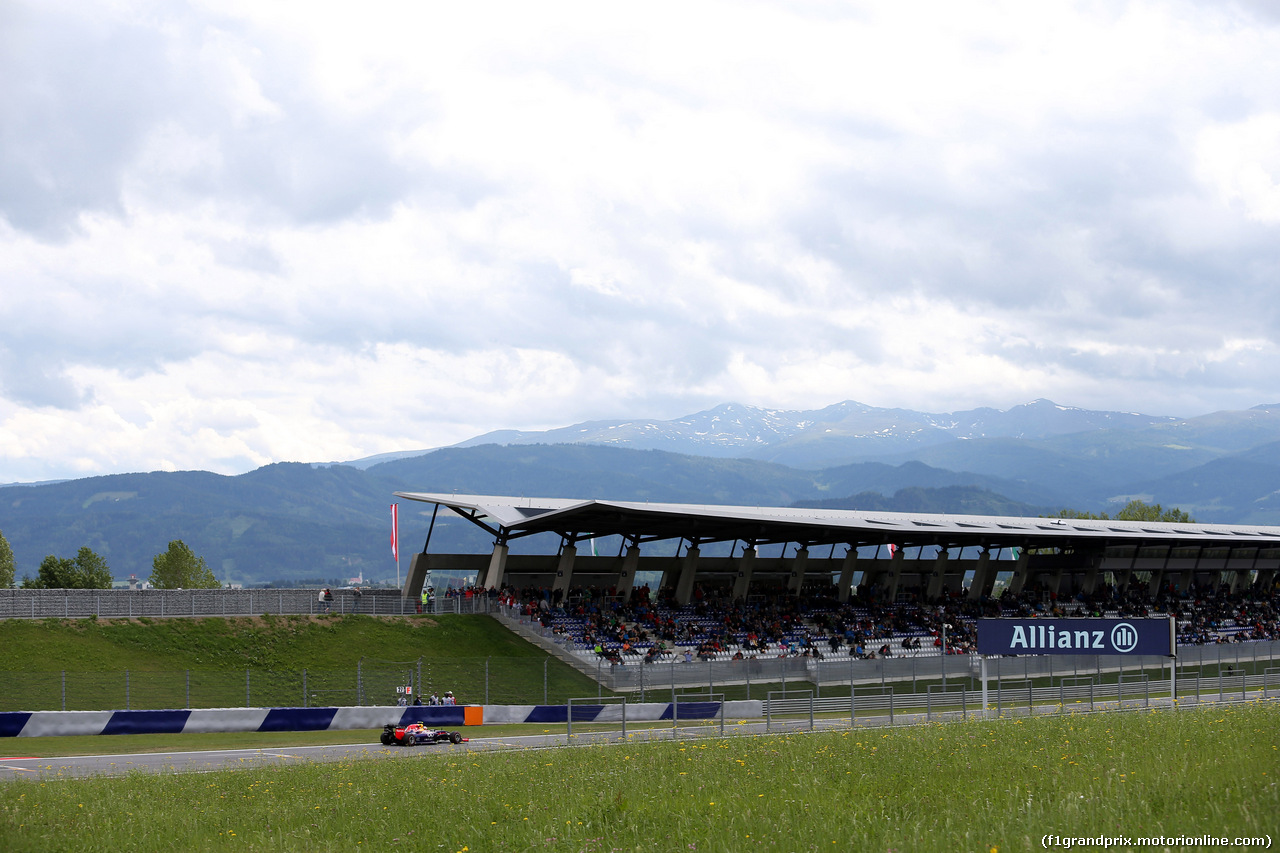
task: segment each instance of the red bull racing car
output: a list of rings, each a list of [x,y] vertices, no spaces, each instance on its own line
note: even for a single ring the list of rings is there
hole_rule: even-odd
[[[469,740],[456,731],[451,731],[427,728],[423,722],[416,722],[406,725],[386,724],[380,738],[382,745],[389,745],[413,746],[421,744],[433,744],[443,742],[458,744]]]

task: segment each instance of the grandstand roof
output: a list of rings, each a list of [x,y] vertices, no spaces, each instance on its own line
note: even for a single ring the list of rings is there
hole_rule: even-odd
[[[503,540],[550,532],[572,541],[617,534],[639,542],[681,538],[700,543],[737,540],[758,544],[784,542],[865,545],[894,544],[901,546],[1071,547],[1093,549],[1127,545],[1204,548],[1280,548],[1280,528],[1245,524],[1211,524],[900,513],[875,511],[712,505],[599,500],[397,492],[396,497],[444,506]]]

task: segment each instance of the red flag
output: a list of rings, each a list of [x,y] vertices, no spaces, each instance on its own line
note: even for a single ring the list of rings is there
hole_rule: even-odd
[[[390,504],[392,525],[390,541],[393,558],[398,561],[398,504]]]

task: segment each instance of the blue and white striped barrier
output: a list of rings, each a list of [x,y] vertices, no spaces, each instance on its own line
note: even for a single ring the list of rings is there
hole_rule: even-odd
[[[504,706],[484,706],[484,723],[567,723],[569,705],[508,705]],[[622,722],[624,707],[620,704],[584,704],[572,705],[574,722]],[[652,721],[673,720],[674,706],[670,703],[628,703],[625,707],[626,721]],[[682,720],[696,720],[717,719],[720,714],[721,702],[680,702],[678,717]],[[763,701],[752,700],[724,702],[725,719],[757,719],[763,716]]]
[[[509,723],[567,723],[569,705],[488,705],[484,706],[373,706],[298,708],[40,712],[0,712],[0,737],[29,737],[98,734],[150,734],[216,732],[266,732],[371,729],[390,723],[402,724],[418,721],[437,727]],[[573,722],[622,722],[622,704],[573,704]],[[674,707],[671,703],[626,704],[626,721],[657,721],[673,719]],[[720,702],[679,702],[680,720],[717,719],[721,713]],[[759,701],[724,702],[725,719],[755,719],[763,716],[763,703]]]
[[[332,707],[256,709],[250,708],[179,710],[46,712],[0,712],[0,737],[13,736],[25,737],[94,734],[158,734],[162,733],[315,731],[378,728],[387,723],[410,722],[419,720],[441,726],[460,726],[464,724],[465,706],[362,706],[358,707]]]

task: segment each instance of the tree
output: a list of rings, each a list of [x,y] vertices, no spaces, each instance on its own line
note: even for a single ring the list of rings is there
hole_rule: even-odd
[[[9,588],[13,586],[15,577],[15,566],[13,554],[11,547],[0,530],[0,588]]]
[[[113,576],[104,558],[87,547],[81,546],[74,561],[76,572],[76,579],[81,585],[75,588],[90,589],[111,589],[113,581]]]
[[[22,583],[23,588],[55,589],[74,588],[71,578],[74,568],[73,560],[67,558],[59,558],[54,555],[48,555],[41,561],[36,579],[26,577]]]
[[[1195,520],[1186,512],[1176,507],[1166,510],[1159,504],[1150,505],[1140,500],[1132,500],[1115,515],[1115,520],[1130,521],[1152,521],[1182,523],[1191,523]],[[1063,518],[1102,520],[1110,520],[1111,516],[1106,513],[1093,513],[1070,509],[1063,509],[1054,517]]]
[[[111,589],[113,577],[105,559],[86,546],[81,546],[75,558],[60,558],[50,554],[42,560],[36,579],[25,578],[22,584],[23,588],[61,589]]]
[[[1183,523],[1188,523],[1193,521],[1189,514],[1177,508],[1171,508],[1165,511],[1160,504],[1149,505],[1139,500],[1131,500],[1116,516],[1116,520],[1139,521],[1153,521]]]
[[[167,551],[154,557],[153,562],[153,571],[149,579],[152,586],[158,589],[211,589],[221,587],[203,557],[198,556],[181,540],[174,540],[169,543]]]

